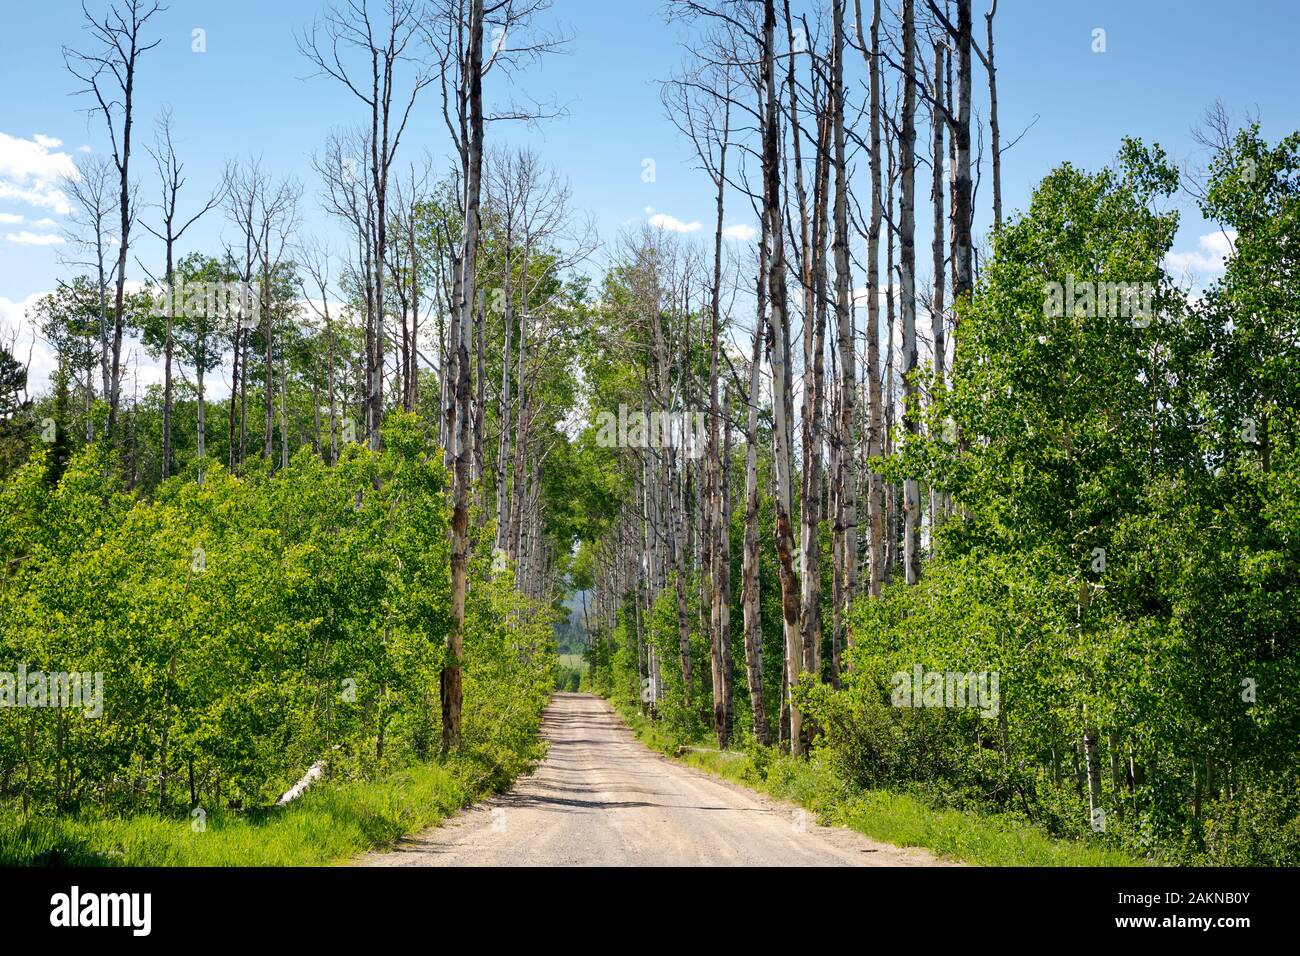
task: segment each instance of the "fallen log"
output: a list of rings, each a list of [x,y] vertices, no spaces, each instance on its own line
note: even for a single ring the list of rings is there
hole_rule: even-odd
[[[278,800],[276,806],[284,806],[296,799],[306,791],[310,785],[322,777],[326,765],[325,761],[321,760],[314,763],[298,781],[285,793]]]

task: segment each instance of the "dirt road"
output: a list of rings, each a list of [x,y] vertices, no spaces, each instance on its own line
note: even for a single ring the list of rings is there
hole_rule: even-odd
[[[394,850],[365,855],[355,862],[369,866],[563,866],[572,865],[703,866],[707,865],[888,866],[944,865],[928,852],[878,843],[849,830],[817,826],[812,815],[677,763],[642,746],[602,698],[581,694],[555,694],[542,729],[550,744],[547,758],[534,774],[520,780],[512,790],[463,812],[443,825],[401,842]]]

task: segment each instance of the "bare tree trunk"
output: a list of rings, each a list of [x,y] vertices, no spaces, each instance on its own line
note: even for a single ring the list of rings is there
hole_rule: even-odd
[[[676,442],[670,443],[669,458],[668,509],[671,539],[670,544],[674,565],[679,666],[682,672],[684,705],[689,709],[694,699],[694,678],[690,647],[689,608],[687,585],[689,550],[693,543],[690,532],[691,518],[686,502],[691,466],[683,431],[681,466],[677,467]],[[684,409],[690,407],[692,398],[689,382],[685,378],[685,364],[690,353],[691,329],[689,300],[685,297],[681,311],[682,339],[679,354],[679,374],[683,379],[682,404]]]
[[[803,492],[801,496],[801,618],[804,667],[817,681],[821,681],[822,641],[821,526],[824,502],[824,469],[823,458],[825,423],[825,333],[827,321],[827,287],[826,242],[828,227],[829,150],[826,141],[831,126],[824,115],[818,119],[820,131],[817,153],[814,192],[811,256],[814,310],[811,322],[805,317],[804,353],[805,357],[803,425]]]
[[[804,365],[801,428],[802,450],[799,555],[801,662],[791,668],[792,683],[797,683],[797,675],[807,670],[819,678],[821,623],[820,561],[822,388],[822,368],[825,319],[824,298],[824,239],[826,156],[824,137],[827,129],[824,116],[818,117],[815,162],[813,208],[810,215],[804,182],[794,53],[787,58],[787,84],[793,176],[800,226],[800,278],[804,302]],[[789,0],[783,0],[787,41],[792,52],[796,45]]]
[[[417,408],[419,400],[418,350],[420,317],[420,263],[416,241],[415,217],[413,213],[408,217],[408,241],[412,314],[406,384],[403,406],[408,411],[413,411]]]
[[[720,412],[718,390],[721,319],[722,247],[726,177],[727,137],[729,130],[730,106],[727,102],[716,181],[716,215],[714,245],[714,265],[711,285],[710,312],[711,337],[708,453],[711,543],[710,551],[712,586],[711,644],[714,727],[720,749],[726,749],[731,731],[729,666],[725,649],[729,643],[730,566],[729,555],[729,530],[724,520],[728,490],[722,480],[718,428]]]
[[[470,416],[469,331],[470,313],[475,297],[484,121],[482,109],[482,54],[484,0],[470,0],[466,67],[463,80],[468,84],[468,106],[470,122],[464,208],[465,217],[461,259],[460,336],[457,352],[456,396],[459,413],[459,437],[454,472],[454,504],[452,520],[452,628],[449,634],[441,682],[443,719],[442,748],[444,754],[459,747],[461,732],[462,682],[461,669],[464,641],[468,551],[469,469],[468,453]]]
[[[882,434],[882,453],[887,457],[895,451],[894,428],[896,414],[895,359],[896,351],[893,345],[895,334],[895,317],[899,311],[897,286],[894,281],[897,231],[892,225],[895,221],[894,184],[898,180],[897,137],[890,132],[896,124],[896,117],[891,117],[885,136],[888,171],[884,188],[886,199],[886,221],[891,224],[886,237],[886,272],[890,279],[886,286],[886,327],[884,336],[886,352],[883,386],[884,428]],[[885,488],[885,524],[886,540],[883,577],[885,583],[892,583],[898,561],[899,543],[901,487],[897,482],[890,481]]]
[[[527,438],[527,418],[531,396],[526,388],[527,351],[528,347],[527,324],[529,309],[527,281],[525,277],[522,281],[521,306],[519,324],[519,349],[516,367],[518,402],[514,447],[514,458],[511,472],[509,521],[506,548],[512,557],[518,559],[519,536],[523,502],[520,493],[523,480]],[[523,276],[527,276],[525,260]]]
[[[328,417],[330,440],[330,455],[329,460],[332,465],[338,463],[338,430],[336,401],[335,360],[335,341],[334,332],[328,309],[328,301],[324,304],[327,341],[327,379],[328,401]]]
[[[235,437],[236,404],[241,374],[240,361],[240,350],[244,313],[241,307],[240,318],[233,335],[231,388],[228,400],[227,427],[227,441],[228,445],[227,466],[232,473],[235,471],[235,463],[237,452],[237,444]]]
[[[652,462],[652,451],[648,446],[642,453],[642,489],[643,498],[642,537],[643,573],[645,581],[644,603],[641,609],[649,618],[657,590],[658,578],[658,490]],[[646,676],[649,680],[649,701],[652,713],[657,703],[658,691],[654,676],[652,643],[647,641]],[[643,402],[642,413],[647,411]]]
[[[934,84],[931,120],[933,138],[932,153],[932,220],[934,224],[932,247],[932,264],[933,280],[931,310],[931,330],[933,338],[933,368],[937,385],[943,381],[945,354],[944,331],[945,291],[944,270],[945,260],[942,224],[944,220],[944,126],[946,122],[939,105],[944,102],[944,44],[936,39],[934,46]]]
[[[707,565],[701,567],[701,576],[709,578],[710,618],[710,649],[714,732],[720,749],[725,749],[727,744],[723,666],[723,647],[721,590],[723,571],[720,548],[725,531],[722,526],[723,498],[727,492],[721,486],[721,455],[719,442],[718,359],[718,317],[715,311],[711,318],[710,406],[707,456],[706,503],[709,513],[708,523],[709,557]]]
[[[637,687],[635,691],[635,696],[638,703],[638,712],[644,714],[646,697],[642,690],[645,686],[645,676],[643,647],[642,618],[643,588],[645,587],[644,568],[640,567],[636,575],[636,590],[634,598],[637,674]],[[642,525],[643,536],[642,554],[648,554],[647,542],[644,537],[646,525],[643,520]],[[641,483],[644,487],[644,478]]]
[[[900,298],[903,338],[904,423],[910,437],[919,435],[918,409],[914,406],[918,399],[915,377],[918,361],[916,333],[914,184],[915,176],[915,125],[916,95],[914,73],[916,59],[914,0],[902,0],[902,82],[904,90],[900,142],[901,203],[899,236],[900,248]],[[904,480],[904,566],[907,584],[914,584],[919,580],[921,507],[919,482],[913,477]]]
[[[173,386],[172,366],[173,352],[173,321],[175,304],[177,299],[174,283],[173,242],[170,216],[166,222],[166,282],[168,289],[167,313],[165,317],[164,358],[164,371],[161,478],[165,481],[170,477],[173,453],[172,448],[172,420]]]
[[[1089,724],[1085,707],[1084,719],[1085,726],[1082,738],[1082,747],[1084,754],[1090,814],[1091,821],[1097,821],[1102,807],[1101,767],[1097,744],[1097,730]]]
[[[513,321],[514,316],[508,248],[511,236],[507,233],[506,241],[505,266],[503,273],[503,328],[502,373],[498,409],[499,436],[497,460],[495,474],[497,531],[495,544],[498,549],[505,550],[508,529],[507,466],[509,449],[511,418],[511,364]]]
[[[228,466],[232,472],[236,469],[236,462],[243,463],[243,442],[236,440],[236,392],[239,392],[242,416],[243,398],[246,394],[248,317],[251,295],[253,259],[252,232],[251,227],[245,231],[245,260],[241,280],[243,284],[240,297],[240,312],[233,336],[232,380],[228,416]],[[252,215],[250,202],[249,220]]]
[[[206,347],[206,335],[199,346],[199,360],[196,366],[196,376],[197,390],[196,431],[197,484],[202,486],[204,482],[206,466],[206,406],[205,383]]]
[[[366,214],[363,221],[363,253],[367,324],[366,343],[366,364],[365,395],[362,402],[367,444],[373,451],[379,447],[382,410],[382,362],[384,326],[384,316],[381,310],[377,280],[382,274],[383,264],[377,255],[373,194],[368,192],[366,199]]]
[[[997,0],[992,0],[990,11],[985,15],[987,32],[986,37],[986,65],[989,87],[989,119],[991,143],[992,185],[994,224],[994,233],[1000,230],[1002,222],[1001,158],[1000,131],[998,116],[998,103],[994,49],[994,38],[993,21],[997,11]]]
[[[759,537],[758,516],[759,502],[757,468],[757,433],[760,392],[763,330],[766,305],[766,281],[767,219],[764,217],[759,251],[759,265],[757,281],[757,311],[755,317],[751,356],[746,434],[745,468],[746,492],[742,578],[742,595],[745,657],[755,740],[764,745],[771,744],[771,730],[766,711],[763,680],[762,638],[759,595]]]
[[[65,47],[63,53],[67,69],[86,86],[78,92],[91,95],[96,102],[92,109],[102,115],[108,128],[112,158],[118,174],[118,203],[119,225],[109,392],[106,396],[109,406],[107,434],[113,436],[119,410],[122,375],[121,356],[124,322],[126,271],[131,227],[135,217],[132,201],[134,192],[130,174],[130,165],[134,116],[134,87],[139,56],[157,46],[160,40],[142,45],[141,32],[147,22],[159,9],[159,5],[130,2],[123,11],[114,4],[102,19],[96,19],[83,4],[84,27],[100,49],[87,53]],[[121,112],[120,140],[115,130],[114,111]]]
[[[281,469],[287,468],[289,455],[288,450],[289,442],[287,408],[287,380],[290,373],[287,355],[282,357],[280,372],[280,427],[281,431],[280,446],[280,465]]]
[[[690,644],[689,613],[687,589],[686,544],[679,536],[674,546],[676,580],[675,587],[679,655],[684,691],[684,705],[690,708],[694,692]],[[685,517],[679,508],[674,508],[674,532],[685,523]],[[682,468],[682,482],[687,469]]]
[[[945,330],[945,262],[942,224],[944,220],[944,128],[946,121],[940,105],[944,103],[944,44],[937,39],[934,43],[934,84],[930,115],[932,131],[932,220],[934,224],[932,244],[932,293],[930,309],[933,350],[932,361],[935,395],[943,386],[946,355]],[[943,510],[943,494],[932,485],[929,490],[931,541],[931,549],[935,545],[934,533],[938,526]]]
[[[721,654],[721,691],[723,703],[722,733],[719,742],[720,749],[726,749],[730,742],[734,724],[734,666],[731,639],[731,556],[730,543],[731,511],[731,427],[729,416],[724,419],[721,480],[718,496],[721,502],[721,511],[717,525],[717,543],[715,559],[719,614],[718,631]],[[731,409],[730,389],[728,385],[726,407]]]
[[[474,413],[473,428],[473,478],[482,495],[486,493],[486,485],[483,480],[485,467],[484,444],[484,420],[486,404],[485,385],[486,387],[485,334],[486,289],[479,289],[474,332],[474,347],[476,358]],[[480,501],[483,516],[486,520],[486,501]]]
[[[885,540],[883,510],[883,484],[879,473],[871,461],[881,458],[883,449],[880,349],[880,300],[879,251],[883,212],[882,206],[881,129],[883,119],[881,99],[880,0],[873,0],[873,13],[870,29],[870,51],[868,55],[870,94],[870,167],[871,197],[867,260],[868,321],[867,336],[867,377],[868,405],[867,438],[868,470],[869,572],[868,593],[873,597],[879,596],[884,575]],[[866,52],[861,33],[863,20],[860,0],[855,0],[855,13],[860,45]],[[892,271],[886,275],[886,284],[892,284]]]
[[[833,252],[835,263],[835,294],[840,373],[837,496],[836,526],[842,538],[839,571],[841,580],[840,609],[841,619],[836,631],[836,646],[852,646],[853,639],[846,624],[857,589],[857,522],[855,458],[852,454],[856,387],[856,359],[848,223],[848,179],[845,147],[844,30],[844,9],[846,0],[834,0],[834,59],[832,79],[832,93],[835,188]],[[837,653],[833,662],[834,681],[838,684],[841,662]]]
[[[247,370],[251,347],[250,344],[251,328],[245,328],[243,338],[240,385],[239,430],[239,454],[238,458],[241,469],[247,457],[247,403],[248,375]]]
[[[774,496],[776,545],[780,571],[785,652],[788,684],[794,684],[802,667],[802,640],[800,630],[799,584],[793,566],[794,533],[791,520],[792,500],[792,438],[790,416],[791,392],[788,333],[789,325],[785,261],[778,118],[775,77],[775,0],[764,0],[764,37],[762,66],[765,86],[765,113],[763,131],[764,214],[768,221],[770,253],[768,257],[770,312],[768,348],[773,380],[774,403],[776,492]],[[796,706],[790,704],[790,743],[792,755],[803,756],[802,718]]]
[[[443,418],[442,427],[447,437],[444,453],[444,463],[449,469],[453,467],[459,451],[457,447],[458,436],[457,419],[459,408],[457,385],[459,378],[459,344],[462,338],[460,298],[463,293],[461,275],[462,267],[457,253],[455,288],[450,304],[446,354],[444,365],[446,370],[443,394]]]
[[[953,251],[955,262],[954,303],[960,303],[973,289],[972,194],[971,162],[972,32],[972,15],[971,0],[956,0],[957,12],[956,32],[952,35],[956,45],[957,75],[957,113],[954,133],[956,165],[953,216],[955,238]]]
[[[274,406],[273,313],[271,305],[270,272],[267,245],[270,241],[265,231],[263,237],[263,263],[262,286],[263,303],[266,317],[265,325],[264,382],[265,387],[264,404],[264,457],[270,465],[273,453],[274,426],[273,413]]]

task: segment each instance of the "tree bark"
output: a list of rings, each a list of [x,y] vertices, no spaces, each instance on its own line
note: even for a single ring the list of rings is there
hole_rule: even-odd
[[[902,328],[904,403],[904,423],[909,436],[915,438],[919,433],[915,372],[918,362],[916,335],[915,254],[914,188],[915,172],[915,127],[916,95],[914,73],[916,56],[914,0],[902,0],[902,68],[903,100],[899,163],[901,180],[899,243],[900,247],[900,300]],[[915,584],[919,579],[921,505],[919,482],[913,477],[904,480],[904,567],[907,584]]]
[[[972,36],[972,15],[971,0],[956,0],[957,14],[956,58],[957,62],[957,124],[954,134],[956,153],[955,189],[953,213],[955,228],[954,254],[956,262],[956,279],[954,285],[954,302],[959,303],[972,292],[973,281],[971,135],[972,64],[971,60]]]
[[[742,572],[742,598],[746,668],[755,740],[764,745],[771,744],[771,730],[766,711],[763,680],[762,636],[759,595],[759,499],[757,469],[757,432],[761,374],[761,358],[766,300],[766,277],[767,221],[764,217],[759,250],[759,264],[757,280],[757,305],[751,354],[745,461],[746,499],[744,521],[744,542]]]
[[[775,0],[764,0],[764,35],[762,68],[765,86],[765,113],[763,127],[764,214],[767,219],[769,240],[768,281],[771,303],[768,344],[769,359],[772,369],[774,402],[776,493],[774,497],[776,546],[780,571],[787,682],[794,685],[802,668],[802,640],[800,630],[799,584],[793,566],[794,535],[791,518],[792,502],[792,472],[790,407],[792,403],[789,370],[788,311],[781,184],[781,162],[775,76]],[[803,756],[802,717],[792,701],[790,707],[790,746],[793,756]]]
[[[845,143],[844,32],[844,9],[846,0],[834,0],[834,59],[832,79],[832,93],[835,188],[833,252],[835,263],[836,313],[840,371],[839,416],[839,457],[836,525],[842,539],[839,569],[841,580],[841,633],[837,632],[837,644],[852,646],[852,636],[846,624],[857,589],[857,524],[855,459],[853,455],[854,408],[857,385],[852,279],[849,255],[848,210],[848,179]],[[838,684],[841,662],[837,653],[833,666],[834,679]]]
[[[464,643],[468,550],[470,393],[469,347],[470,313],[475,297],[484,121],[482,109],[482,53],[484,0],[470,0],[466,66],[462,76],[468,85],[468,107],[470,118],[464,208],[465,217],[461,256],[460,334],[457,355],[456,398],[458,408],[459,432],[454,471],[454,503],[452,519],[452,627],[448,637],[441,683],[442,713],[442,750],[444,754],[459,748],[461,737],[462,683],[461,669]]]
[[[997,11],[997,0],[992,0],[990,11],[985,15],[986,23],[986,64],[989,88],[989,116],[992,175],[992,195],[995,233],[1001,228],[1002,220],[1001,159],[1000,130],[998,116],[998,103],[995,62],[993,21]]]
[[[870,51],[862,41],[862,18],[861,0],[855,0],[855,12],[859,41],[868,62],[869,73],[870,171],[871,196],[867,259],[868,326],[867,331],[867,392],[868,404],[867,429],[868,556],[868,592],[871,597],[879,597],[884,574],[885,552],[883,482],[872,461],[881,458],[883,449],[880,350],[880,302],[879,251],[883,213],[882,202],[881,129],[883,119],[881,99],[881,55],[879,50],[881,11],[880,0],[873,0],[873,12],[870,29]],[[892,274],[886,273],[886,284],[892,283]]]

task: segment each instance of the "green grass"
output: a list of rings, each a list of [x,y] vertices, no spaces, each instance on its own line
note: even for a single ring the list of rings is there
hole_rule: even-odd
[[[1150,863],[1118,850],[1089,843],[1055,838],[1036,826],[1009,816],[933,807],[915,795],[884,790],[854,791],[815,757],[807,762],[768,752],[688,752],[676,758],[693,767],[814,811],[821,823],[849,828],[875,839],[898,846],[924,848],[949,859],[984,866],[1142,866]],[[680,743],[662,726],[637,713],[634,708],[614,702],[617,710],[641,741],[653,749],[674,757]]]
[[[579,671],[585,674],[589,666],[583,654],[565,653],[558,656],[561,667],[579,670]]]
[[[1143,866],[1146,862],[1112,848],[1053,838],[1036,827],[1004,816],[930,807],[911,795],[880,791],[871,791],[846,800],[830,813],[830,821],[895,845],[925,847],[939,854],[977,865],[994,866]]]
[[[392,845],[398,838],[436,824],[482,795],[485,785],[467,781],[480,779],[458,771],[456,765],[430,763],[405,769],[372,782],[320,783],[287,807],[246,812],[208,811],[203,832],[193,832],[191,819],[146,814],[120,818],[46,818],[23,821],[11,810],[0,816],[0,865],[165,866],[306,866],[339,863],[362,851]]]

